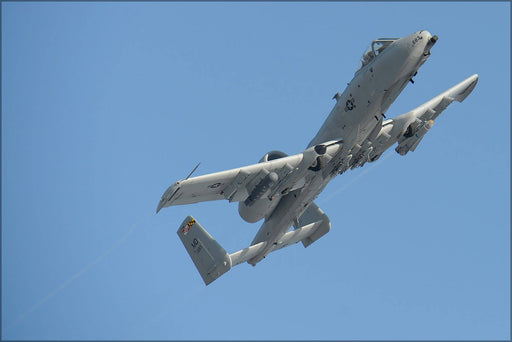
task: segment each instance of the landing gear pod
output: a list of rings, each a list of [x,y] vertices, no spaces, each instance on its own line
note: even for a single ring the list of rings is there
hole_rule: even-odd
[[[277,182],[279,178],[275,172],[270,172],[259,181],[254,187],[250,194],[244,202],[239,202],[239,215],[246,221],[252,223],[259,221],[263,218],[272,210],[273,210],[281,198],[274,199],[274,197],[269,198],[265,195]]]
[[[396,152],[403,156],[407,154],[410,151],[414,151],[425,135],[430,129],[433,126],[434,122],[432,119],[421,124],[414,133],[409,136],[407,134],[403,136],[407,139],[402,140],[396,148]]]
[[[252,191],[249,196],[244,202],[245,205],[249,207],[251,206],[265,194],[278,180],[278,176],[275,172],[271,172],[260,181],[255,187]]]

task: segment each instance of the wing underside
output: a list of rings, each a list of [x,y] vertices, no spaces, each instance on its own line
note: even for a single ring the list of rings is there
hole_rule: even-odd
[[[226,199],[231,202],[244,201],[249,195],[249,191],[260,181],[271,172],[277,173],[279,181],[273,186],[279,188],[300,165],[304,158],[304,153],[298,154],[274,160],[243,167],[196,177],[178,181],[169,187],[162,197],[157,211],[164,207],[202,202]]]

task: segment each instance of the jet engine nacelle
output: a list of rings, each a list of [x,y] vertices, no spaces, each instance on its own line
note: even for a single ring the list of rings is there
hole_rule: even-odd
[[[434,121],[430,120],[417,125],[415,128],[413,123],[408,128],[406,132],[400,141],[398,147],[394,150],[403,156],[410,151],[414,151],[425,135],[430,129],[433,125]]]
[[[281,151],[274,150],[267,153],[259,160],[259,163],[265,162],[281,158],[289,156],[287,154]]]
[[[279,202],[280,198],[279,196],[269,198],[271,188],[278,182],[278,175],[274,172],[267,172],[258,178],[260,179],[248,189],[249,196],[245,201],[239,202],[239,214],[246,222],[254,223],[262,219],[276,207]],[[270,151],[260,159],[259,163],[270,161],[288,156],[286,153],[279,151]]]

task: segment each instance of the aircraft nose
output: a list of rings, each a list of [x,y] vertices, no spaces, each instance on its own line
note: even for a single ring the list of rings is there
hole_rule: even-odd
[[[423,50],[424,55],[428,55],[430,53],[430,49],[434,46],[438,39],[438,37],[439,36],[435,35],[432,36],[430,32],[425,30],[419,32],[419,35],[421,35],[426,43],[425,42],[424,52]]]
[[[422,58],[422,56],[426,56],[430,55],[430,49],[434,46],[438,39],[436,35],[432,36],[430,32],[426,30],[421,30],[410,35],[404,38],[404,40],[409,48],[409,53],[413,56],[418,58]]]
[[[422,30],[418,32],[417,35],[419,35],[423,37],[423,39],[429,40],[432,36],[430,32],[426,30]]]

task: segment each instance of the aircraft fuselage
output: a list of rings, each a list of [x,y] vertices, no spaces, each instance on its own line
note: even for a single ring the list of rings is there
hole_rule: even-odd
[[[251,265],[255,265],[271,252],[274,247],[314,200],[337,174],[345,171],[344,167],[355,152],[359,151],[369,136],[375,137],[379,132],[384,114],[430,55],[430,49],[437,39],[432,37],[429,32],[423,30],[402,38],[383,42],[388,45],[376,56],[361,67],[343,93],[335,95],[337,102],[333,109],[316,135],[309,144],[307,152],[313,153],[315,146],[325,144],[325,151],[318,157],[322,159],[322,167],[314,170],[308,170],[304,176],[304,186],[289,192],[283,196],[273,210],[266,218],[251,245],[266,242],[265,246],[258,254],[248,261]]]
[[[253,223],[265,219],[250,246],[229,254],[192,215],[188,215],[178,228],[177,233],[203,280],[208,285],[235,266],[246,262],[254,266],[270,253],[300,242],[307,248],[331,230],[331,220],[314,201],[332,179],[350,169],[354,169],[375,161],[389,148],[396,143],[395,151],[403,156],[415,150],[441,113],[452,103],[464,101],[474,89],[478,81],[478,75],[474,74],[412,110],[384,121],[385,113],[409,82],[414,83],[413,78],[430,55],[430,51],[438,38],[425,31],[420,31],[403,38],[381,38],[374,40],[364,54],[359,67],[344,92],[335,94],[336,104],[315,136],[304,151],[291,155],[276,150],[268,152],[255,164],[194,177],[189,176],[172,184],[163,194],[157,206],[157,213],[165,207],[217,200],[226,200],[238,203],[238,212],[246,222]]]

